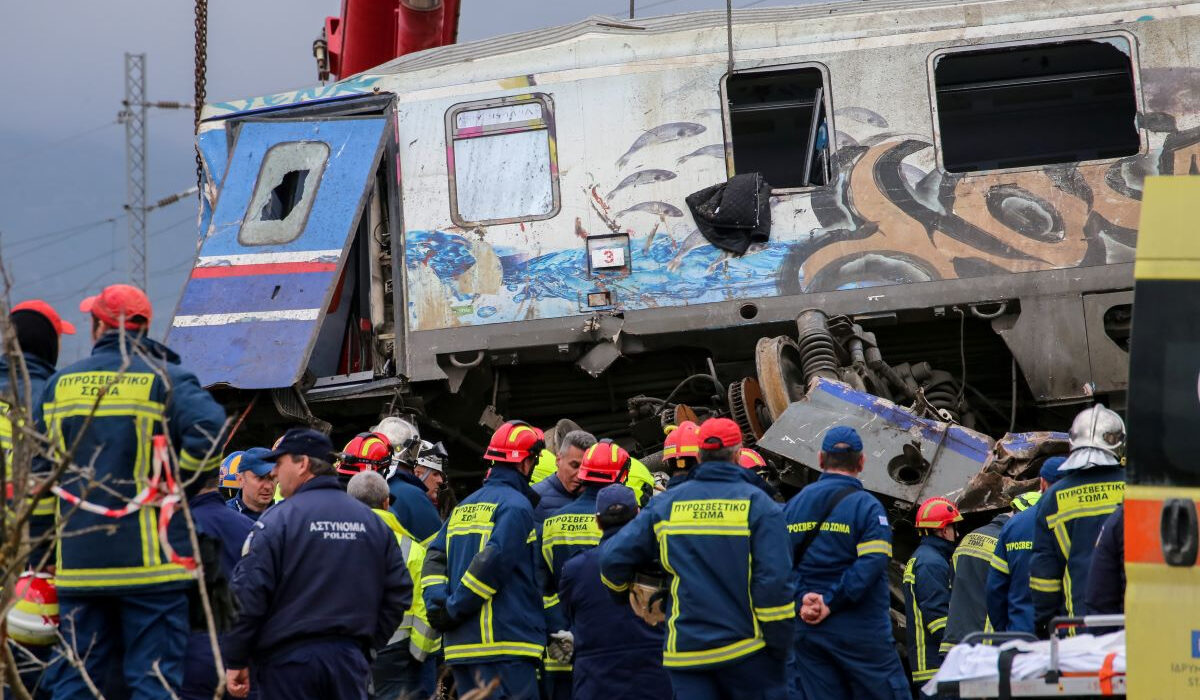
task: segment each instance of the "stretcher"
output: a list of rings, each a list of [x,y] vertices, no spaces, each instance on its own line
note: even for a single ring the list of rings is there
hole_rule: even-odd
[[[935,677],[922,689],[926,696],[947,699],[1005,700],[1009,698],[1122,697],[1126,695],[1124,627],[1124,615],[1055,618],[1051,622],[1052,633],[1048,642],[1023,633],[974,633],[953,648]],[[1095,630],[1115,627],[1119,630],[1101,635],[1075,634],[1084,628]],[[1074,635],[1064,639],[1061,633],[1069,631]]]

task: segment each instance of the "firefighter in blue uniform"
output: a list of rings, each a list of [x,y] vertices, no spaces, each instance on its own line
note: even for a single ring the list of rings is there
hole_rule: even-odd
[[[794,700],[906,700],[910,697],[909,685],[891,640],[890,599],[887,571],[892,552],[890,527],[884,508],[874,496],[865,491],[859,478],[865,463],[861,438],[853,428],[837,425],[826,432],[818,459],[823,475],[792,498],[784,508],[793,553],[796,600],[802,615],[796,629],[790,697]]]
[[[482,487],[459,503],[429,545],[421,578],[429,623],[443,634],[444,658],[451,667],[460,695],[478,684],[500,679],[492,698],[528,700],[538,697],[537,669],[547,638],[543,609],[543,590],[538,581],[537,562],[538,556],[533,509],[534,494],[527,482],[545,442],[541,431],[521,421],[508,421],[493,434],[483,458],[493,463]]]
[[[1033,592],[1035,633],[1047,636],[1049,620],[1058,615],[1078,616],[1086,614],[1086,595],[1091,558],[1103,524],[1124,500],[1125,476],[1120,454],[1125,442],[1125,425],[1117,414],[1101,405],[1095,405],[1078,414],[1069,432],[1071,453],[1058,470],[1061,476],[1037,506],[1033,540],[1034,547],[1029,584]]]
[[[256,685],[263,698],[321,698],[325,700],[367,700],[370,657],[384,647],[402,621],[412,599],[412,583],[405,560],[392,531],[372,510],[345,493],[332,465],[333,448],[327,436],[313,430],[297,428],[288,431],[264,459],[275,462],[275,473],[284,500],[264,514],[255,524],[243,547],[243,556],[234,573],[232,588],[239,605],[239,618],[223,640],[229,693],[242,698]],[[354,577],[353,595],[337,595],[345,587],[347,574]]]
[[[224,412],[170,349],[146,337],[153,310],[143,291],[128,285],[111,285],[79,306],[92,316],[93,353],[49,378],[34,417],[61,455],[72,449],[75,463],[91,466],[92,476],[70,468],[59,482],[65,491],[111,511],[107,516],[73,508],[57,501],[57,516],[64,535],[57,541],[56,578],[64,636],[92,679],[103,678],[109,669],[120,669],[133,698],[169,698],[182,682],[188,631],[188,590],[194,583],[182,560],[172,560],[160,541],[158,507],[130,508],[131,502],[148,483],[154,466],[151,447],[155,435],[166,435],[176,450],[180,481],[195,480],[197,491],[207,472],[218,470]],[[55,689],[55,698],[90,697],[91,693],[78,670],[65,664]],[[167,529],[169,544],[179,558],[192,555],[184,521],[172,518]],[[34,471],[48,471],[53,467],[48,460],[37,460]],[[100,481],[105,488],[89,488]],[[169,688],[156,675],[161,673]]]
[[[790,649],[795,615],[787,530],[781,510],[764,492],[746,481],[742,468],[733,462],[741,446],[741,433],[736,423],[723,417],[706,421],[700,429],[700,461],[686,481],[651,499],[640,515],[603,546],[600,557],[602,582],[617,595],[626,596],[637,569],[661,554],[661,563],[671,576],[663,664],[669,672],[676,697],[702,700],[728,698],[786,698],[784,663]]]
[[[988,577],[987,602],[989,619],[995,631],[1034,633],[1034,611],[1029,581],[1033,547],[1034,522],[1036,518],[1036,503],[1058,479],[1057,469],[1066,459],[1062,457],[1052,457],[1044,461],[1039,474],[1040,492],[1024,494],[1016,498],[1023,499],[1027,505],[1019,510],[1002,529],[995,548]]]
[[[570,638],[570,631],[558,597],[559,583],[564,564],[577,553],[598,546],[602,533],[596,522],[597,497],[601,489],[612,484],[624,484],[632,459],[624,449],[609,441],[603,441],[590,446],[584,454],[577,475],[582,487],[579,496],[544,520],[541,527],[540,543],[542,574],[546,587],[545,607],[548,629],[551,633],[551,642],[544,665],[548,677],[547,694],[550,698],[570,698],[572,684],[569,654],[564,654],[562,640]]]
[[[954,579],[946,627],[939,649],[943,657],[969,634],[976,632],[991,632],[994,628],[987,614],[986,591],[992,559],[999,535],[1012,516],[1012,512],[1004,511],[995,515],[991,521],[965,535],[958,543],[952,556]],[[1014,500],[1013,507],[1024,507],[1024,501]]]
[[[902,578],[906,611],[906,633],[911,676],[914,685],[919,688],[932,678],[940,666],[942,655],[939,649],[945,632],[954,576],[951,560],[955,546],[955,523],[963,519],[953,502],[943,497],[933,497],[921,503],[917,510],[915,524],[921,535],[920,543],[907,563]]]
[[[584,548],[563,564],[558,593],[573,634],[575,647],[573,694],[574,700],[606,700],[610,698],[638,698],[642,700],[670,700],[673,692],[668,674],[662,667],[663,626],[650,626],[636,615],[627,601],[616,602],[600,579],[600,551],[598,547]],[[631,488],[610,484],[600,489],[594,503],[594,521],[603,533],[601,542],[607,542],[638,514],[637,498]]]

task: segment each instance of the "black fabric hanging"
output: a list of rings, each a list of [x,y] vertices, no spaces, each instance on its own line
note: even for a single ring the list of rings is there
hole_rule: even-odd
[[[768,241],[770,230],[770,187],[759,173],[738,174],[724,183],[711,186],[687,196],[685,200],[700,232],[714,246],[739,256],[743,254],[752,243],[762,243]]]

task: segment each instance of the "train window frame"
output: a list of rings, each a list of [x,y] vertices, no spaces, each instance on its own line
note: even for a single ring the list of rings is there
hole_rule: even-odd
[[[726,171],[727,177],[731,178],[736,174],[735,163],[735,145],[733,140],[732,119],[729,104],[728,81],[733,76],[757,73],[766,73],[791,70],[815,69],[820,73],[822,85],[821,101],[824,108],[827,128],[829,163],[829,181],[823,185],[810,185],[795,187],[772,187],[770,195],[775,196],[809,192],[830,186],[838,180],[838,170],[835,155],[837,150],[835,116],[833,112],[832,85],[831,74],[827,65],[818,61],[801,61],[796,62],[764,64],[735,69],[722,75],[719,85],[719,94],[721,103]]]
[[[445,127],[447,166],[447,178],[451,219],[457,226],[464,227],[509,224],[545,220],[553,218],[561,212],[561,205],[556,129],[553,99],[548,93],[529,93],[519,95],[457,103],[448,108],[445,114]],[[472,220],[466,218],[460,213],[454,145],[461,140],[516,133],[522,133],[545,130],[547,134],[551,195],[551,206],[548,212],[535,214],[490,219]],[[542,118],[528,122],[519,122],[523,126],[510,128],[497,128],[481,127],[481,132],[463,136],[457,125],[457,118],[460,113],[505,107],[511,107],[526,104],[536,104],[540,106]]]
[[[948,55],[1012,48],[1116,39],[1124,40],[1129,48],[1128,55],[1133,83],[1133,92],[1135,103],[1135,117],[1142,114],[1144,109],[1144,98],[1140,73],[1139,45],[1135,34],[1121,30],[1106,30],[1094,33],[1061,34],[1033,39],[983,43],[940,48],[931,52],[926,59],[927,86],[936,165],[940,172],[960,178],[967,178],[985,175],[1036,171],[1049,167],[1068,165],[1097,165],[1110,164],[1126,158],[1146,155],[1148,151],[1147,130],[1135,122],[1139,147],[1134,154],[1062,163],[1029,165],[961,171],[952,171],[946,168],[942,142],[940,114],[938,110],[936,68],[939,60]]]

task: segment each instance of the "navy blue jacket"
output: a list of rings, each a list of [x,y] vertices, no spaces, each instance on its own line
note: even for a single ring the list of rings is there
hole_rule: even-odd
[[[391,499],[390,509],[410,536],[420,543],[425,544],[438,532],[442,525],[437,509],[429,499],[425,485],[412,473],[400,467],[389,482],[389,491]]]
[[[303,484],[293,495],[269,510],[256,522],[243,548],[244,556],[235,569],[231,587],[240,607],[239,619],[223,639],[226,667],[245,668],[251,659],[259,663],[307,638],[336,637],[352,639],[365,650],[382,648],[396,630],[412,600],[412,584],[405,561],[393,532],[371,509],[344,493],[336,476],[318,476]]]
[[[746,481],[742,467],[726,462],[707,462],[695,467],[689,480],[652,498],[639,515],[601,548],[602,583],[618,594],[629,590],[636,570],[661,555],[661,564],[671,575],[663,666],[678,669],[706,669],[726,664],[764,649],[782,660],[791,646],[795,612],[788,533],[781,509],[763,491]]]
[[[912,680],[922,684],[933,677],[940,666],[941,656],[939,649],[946,626],[954,577],[951,559],[956,543],[931,535],[925,535],[907,564],[902,579],[905,597],[907,646]]]
[[[188,502],[198,531],[220,541],[222,546],[221,564],[226,577],[231,577],[240,558],[243,545],[254,523],[252,519],[227,507],[218,491],[212,491],[195,496]]]
[[[1110,515],[1103,525],[1095,547],[1089,571],[1086,600],[1088,615],[1114,614],[1123,614],[1126,579],[1124,564],[1124,511],[1123,505]]]
[[[605,700],[609,698],[642,698],[668,700],[673,697],[670,679],[661,663],[664,635],[662,626],[651,627],[637,616],[629,605],[618,604],[600,581],[600,550],[592,546],[571,557],[562,568],[559,595],[573,634],[575,646],[573,699],[578,700]],[[601,541],[609,540],[619,530],[610,528]]]
[[[547,639],[543,611],[543,589],[537,574],[538,551],[532,502],[536,497],[523,474],[507,466],[493,466],[482,487],[459,503],[428,546],[421,578],[427,610],[442,609],[460,623],[443,634],[445,659],[450,665],[540,659]]]
[[[539,523],[574,500],[577,496],[566,490],[555,472],[532,486],[533,491],[540,497],[534,508],[534,517]]]
[[[597,495],[604,484],[590,483],[584,484],[578,497],[548,517],[539,525],[540,573],[545,588],[544,603],[548,630],[552,632],[566,629],[568,624],[560,604],[558,593],[560,578],[566,561],[579,552],[596,547],[601,541],[601,532],[596,522],[596,509]],[[570,671],[570,664],[562,664],[547,657],[543,662],[546,669],[552,671]]]
[[[846,632],[855,637],[878,638],[891,635],[890,608],[887,569],[891,556],[891,533],[884,508],[876,497],[864,490],[859,479],[843,474],[826,473],[791,499],[783,509],[792,549],[813,529],[834,495],[848,488],[856,489],[835,507],[808,549],[802,561],[796,562],[793,574],[797,607],[807,592],[821,593],[831,615],[821,623],[820,628]]]
[[[1012,516],[1010,512],[1004,512],[997,515],[992,521],[969,533],[959,542],[952,556],[952,564],[954,571],[954,585],[951,594],[947,625],[940,649],[943,656],[955,645],[960,643],[969,633],[994,630],[988,617],[986,597],[988,577],[998,537],[1003,527]]]
[[[155,435],[168,434],[170,444],[178,451],[178,466],[182,480],[198,485],[204,481],[206,474],[219,469],[221,436],[225,415],[221,406],[201,387],[195,375],[181,368],[176,353],[149,338],[118,334],[115,330],[98,339],[90,356],[49,377],[35,415],[36,422],[63,451],[74,444],[74,462],[94,467],[94,480],[105,483],[106,489],[88,488],[93,480],[69,471],[60,482],[63,489],[80,496],[87,489],[87,500],[106,508],[121,509],[146,485],[152,466],[151,442]],[[58,540],[56,585],[60,593],[121,595],[138,591],[182,589],[192,585],[192,574],[182,566],[170,562],[159,543],[158,508],[145,508],[117,519],[81,510],[67,511],[59,502],[65,536]],[[172,519],[168,533],[172,547],[181,557],[192,554],[184,518]],[[34,460],[34,471],[50,471],[50,461]]]
[[[1033,550],[1033,535],[1036,509],[1030,508],[1014,515],[1002,528],[996,542],[987,581],[987,604],[989,621],[995,631],[1001,631],[1035,633],[1032,595],[1029,586],[1030,567]]]
[[[1086,612],[1086,596],[1091,558],[1102,526],[1112,512],[1123,502],[1125,482],[1124,468],[1115,466],[1093,466],[1068,472],[1053,485],[1037,503],[1033,542],[1034,546],[1030,578],[1035,614],[1035,630],[1043,636],[1050,620],[1057,615],[1079,616]]]
[[[243,500],[240,490],[237,495],[225,502],[227,508],[243,515],[253,521],[257,521],[273,504],[268,504],[267,509],[257,512],[250,509]]]

